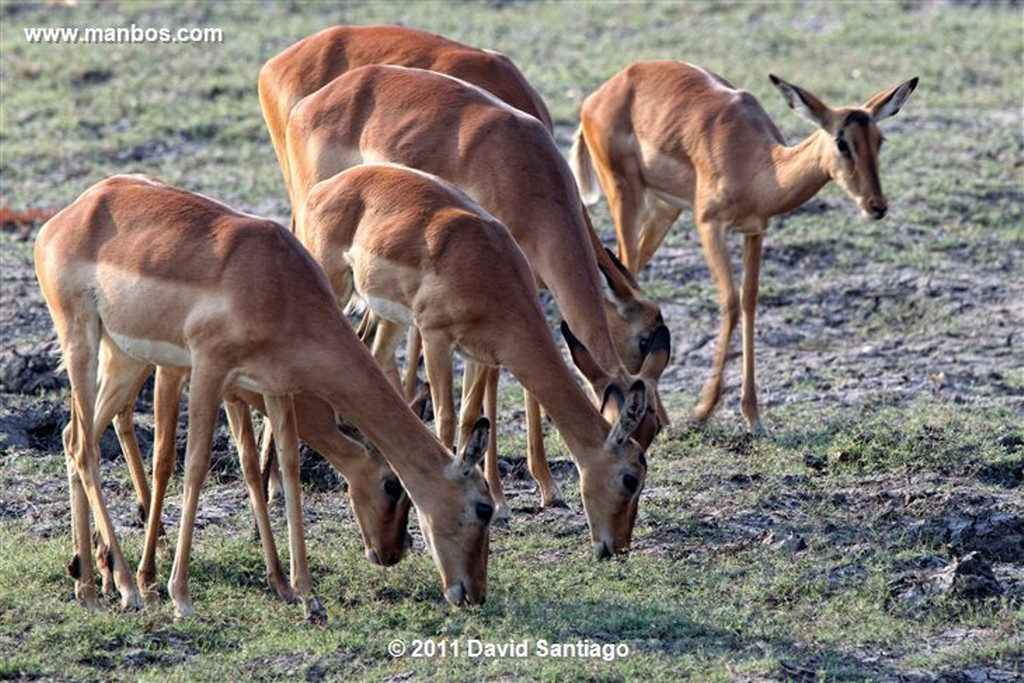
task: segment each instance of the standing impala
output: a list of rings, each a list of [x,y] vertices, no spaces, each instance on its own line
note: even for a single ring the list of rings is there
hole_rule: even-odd
[[[58,334],[71,385],[71,423],[64,443],[69,468],[78,471],[72,482],[76,551],[80,564],[89,564],[89,508],[112,558],[114,579],[126,608],[142,605],[122,554],[100,488],[94,414],[101,344],[141,366],[151,364],[189,372],[189,417],[181,527],[168,589],[179,615],[194,615],[187,584],[191,543],[199,491],[209,468],[214,421],[221,398],[233,385],[262,394],[277,439],[285,488],[293,587],[309,618],[322,619],[324,610],[313,593],[306,558],[298,475],[298,444],[292,394],[303,389],[321,397],[371,439],[394,468],[417,509],[426,544],[440,570],[447,600],[454,604],[483,602],[485,594],[489,522],[494,506],[474,457],[453,458],[403,403],[344,320],[322,271],[290,232],[271,221],[240,213],[212,200],[177,189],[145,176],[115,176],[97,184],[43,226],[35,243],[36,273]],[[95,588],[82,577],[75,592],[86,604],[95,603]]]
[[[602,559],[628,547],[647,470],[642,448],[630,438],[646,411],[646,390],[639,380],[625,396],[612,384],[605,394],[601,413],[593,407],[574,380],[554,342],[539,302],[531,268],[507,229],[457,189],[434,176],[393,164],[364,164],[353,167],[315,185],[308,195],[298,237],[323,267],[341,306],[345,306],[354,286],[369,307],[398,331],[414,324],[420,331],[427,374],[434,397],[435,414],[446,423],[441,433],[453,431],[452,354],[455,348],[476,362],[488,366],[505,365],[550,415],[580,469],[580,487],[596,556]],[[393,363],[397,334],[389,334],[383,321],[374,340],[374,354],[382,365]],[[649,358],[657,375],[668,358],[667,334],[663,334]],[[490,481],[492,495],[499,499],[500,479]]]
[[[624,395],[645,361],[652,338],[664,325],[658,308],[640,293],[633,280],[614,263],[591,228],[570,171],[549,132],[535,119],[503,103],[481,89],[445,75],[419,69],[378,65],[358,68],[345,73],[294,106],[288,120],[287,137],[292,208],[301,233],[305,198],[313,184],[362,161],[390,161],[432,173],[460,188],[510,229],[540,283],[550,290],[563,316],[589,350],[596,364]],[[547,459],[532,447],[527,455],[545,505],[565,504],[550,475]],[[653,379],[648,385],[648,404],[656,408],[643,419],[646,423],[666,422]],[[528,410],[530,432],[540,441],[539,411]],[[508,515],[503,505],[498,516]],[[643,430],[653,435],[657,427]]]
[[[791,109],[821,127],[799,145],[787,147],[781,133],[754,97],[707,70],[679,61],[637,62],[615,75],[584,101],[570,159],[585,202],[592,203],[598,199],[595,175],[608,200],[617,233],[620,259],[631,272],[638,273],[653,255],[683,208],[692,207],[705,256],[718,289],[722,320],[713,367],[696,412],[697,419],[705,422],[720,401],[729,342],[742,307],[743,374],[741,412],[751,432],[764,431],[759,418],[754,377],[754,322],[763,237],[771,217],[791,211],[813,196],[833,178],[869,218],[881,219],[888,209],[879,179],[878,159],[883,137],[876,123],[898,112],[917,85],[917,77],[874,96],[861,107],[829,108],[811,93],[770,75]],[[742,293],[736,295],[725,236],[732,229],[744,235]]]
[[[399,26],[340,26],[330,27],[297,42],[266,62],[259,72],[258,89],[263,115],[287,185],[290,181],[285,140],[285,131],[289,114],[294,105],[304,97],[316,91],[344,72],[362,66],[373,64],[391,64],[426,69],[448,74],[482,88],[510,105],[535,117],[551,132],[553,127],[550,115],[541,97],[509,58],[497,52],[475,48],[429,33]]]

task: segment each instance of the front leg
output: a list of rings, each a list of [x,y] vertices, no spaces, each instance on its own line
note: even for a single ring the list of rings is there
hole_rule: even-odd
[[[763,241],[763,234],[759,234],[745,236],[743,263],[744,269],[741,300],[742,314],[742,347],[743,367],[741,412],[751,433],[764,435],[765,431],[760,421],[756,392],[754,347],[755,317],[759,286],[759,274]]]
[[[311,622],[321,624],[326,623],[326,613],[322,605],[313,592],[306,551],[301,497],[299,440],[292,396],[266,396],[265,400],[267,411],[276,439],[278,454],[285,494],[286,513],[288,522],[291,563],[291,584],[297,597],[302,601],[306,618]]]
[[[267,503],[263,490],[258,451],[255,440],[250,409],[244,402],[233,400],[225,400],[224,405],[231,431],[236,443],[241,468],[249,494],[252,510],[264,552],[265,565],[270,585],[275,594],[285,602],[293,602],[294,598],[280,563],[272,531]]]
[[[726,240],[727,225],[708,223],[700,223],[698,227],[705,258],[718,290],[721,320],[720,331],[710,374],[703,390],[701,400],[696,410],[696,419],[702,423],[708,419],[720,401],[722,392],[724,368],[728,355],[729,343],[739,317],[738,295],[733,280]]]

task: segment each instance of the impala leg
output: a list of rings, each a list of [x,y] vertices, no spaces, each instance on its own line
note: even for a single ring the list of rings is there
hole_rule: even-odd
[[[403,389],[397,365],[396,351],[402,335],[405,329],[403,325],[384,319],[379,319],[376,328],[371,351],[377,363],[397,392],[402,393]]]
[[[189,393],[188,410],[189,420],[185,464],[185,476],[182,509],[178,544],[168,584],[168,592],[174,603],[176,615],[181,618],[196,616],[189,593],[188,584],[191,551],[199,495],[210,467],[213,434],[223,386],[223,376],[197,364],[192,369]]]
[[[763,234],[745,236],[743,260],[744,272],[741,293],[742,321],[742,361],[743,365],[741,411],[749,430],[756,434],[763,434],[765,430],[760,422],[756,392],[754,344],[755,317],[759,285],[759,277],[763,240]]]
[[[104,555],[112,566],[114,580],[122,597],[122,607],[126,609],[141,609],[142,600],[133,582],[116,536],[112,521],[108,512],[99,479],[99,452],[95,418],[98,383],[97,361],[99,357],[98,327],[89,327],[85,344],[72,343],[64,350],[72,391],[72,426],[66,440],[82,486],[102,541],[108,550]],[[74,521],[76,553],[80,565],[91,562],[89,554],[88,518],[76,513]],[[77,487],[72,486],[72,505],[80,509],[81,504],[74,499],[79,494]],[[90,590],[86,589],[84,600],[88,603]],[[85,570],[82,575],[91,578],[91,571]],[[111,415],[106,415],[104,426],[109,423]]]
[[[704,254],[708,265],[718,289],[721,320],[720,332],[711,371],[696,410],[696,419],[701,422],[705,422],[721,400],[724,369],[728,354],[729,343],[739,317],[739,307],[738,296],[733,280],[727,247],[725,241],[726,231],[724,226],[701,224],[699,228]]]
[[[618,155],[613,162],[610,150],[605,149],[596,135],[586,135],[596,174],[609,204],[609,210],[616,228],[618,257],[630,272],[637,273],[640,267],[639,236],[639,218],[642,210],[643,188],[637,160],[630,155]]]
[[[640,222],[637,268],[632,272],[637,273],[647,265],[663,242],[668,232],[680,215],[681,210],[648,194],[644,213]]]
[[[100,346],[99,365],[99,380],[94,417],[94,434],[100,435],[113,418],[121,447],[126,459],[139,502],[139,515],[144,519],[149,500],[149,491],[133,421],[134,403],[142,384],[152,371],[151,366],[127,355],[109,343],[102,342]],[[106,596],[115,580],[116,564],[109,545],[103,541],[102,534],[93,534],[96,562],[102,578],[102,593]],[[125,570],[131,574],[126,565]]]
[[[439,438],[446,448],[452,449],[454,445],[455,429],[455,415],[453,389],[452,348],[444,334],[432,335],[421,330],[424,360],[427,380],[430,383],[437,431]]]
[[[510,511],[504,495],[497,458],[497,449],[495,441],[496,423],[495,419],[496,407],[488,414],[490,393],[489,388],[493,370],[497,374],[498,368],[489,367],[472,361],[466,361],[463,377],[463,389],[459,422],[460,434],[459,443],[464,444],[468,442],[473,426],[480,415],[482,406],[488,402],[484,412],[490,421],[492,433],[485,452],[484,465],[484,473],[495,507],[491,523],[497,525],[507,524],[510,515]]]
[[[419,361],[421,353],[421,339],[418,328],[410,327],[408,333],[406,345],[406,363],[403,381],[404,390],[407,400],[412,400],[416,395],[418,383],[418,375]]]
[[[143,553],[136,575],[137,585],[149,605],[158,601],[155,561],[159,540],[164,531],[160,520],[168,483],[173,473],[177,459],[175,437],[179,414],[180,399],[188,372],[157,368],[154,387],[154,443],[152,469],[152,484]]]
[[[294,598],[280,563],[272,531],[267,503],[263,490],[258,454],[250,409],[246,403],[234,400],[225,400],[224,405],[232,435],[236,443],[242,472],[249,492],[250,502],[264,551],[265,564],[269,583],[274,593],[285,602],[292,602]]]
[[[94,576],[94,571],[90,547],[91,532],[89,503],[73,457],[74,436],[72,435],[73,423],[69,423],[63,431],[63,439],[66,456],[65,458],[71,503],[73,556],[67,568],[69,574],[74,581],[76,599],[89,609],[96,609],[99,605]]]
[[[311,622],[322,623],[326,622],[326,613],[322,605],[313,593],[306,552],[301,498],[299,441],[292,396],[264,396],[268,415],[276,435],[278,456],[284,486],[286,511],[288,523],[291,566],[291,584],[295,594],[303,603],[305,617]]]
[[[137,512],[141,523],[145,526],[148,515],[150,500],[150,492],[133,418],[135,403],[143,383],[153,370],[148,366],[141,373],[134,387],[121,409],[113,416],[113,423],[121,449],[124,455],[129,472],[138,500]]]
[[[543,507],[567,507],[557,482],[552,475],[544,444],[543,424],[540,405],[533,396],[525,391],[525,404],[528,441],[527,458],[529,471],[537,483],[541,494],[541,499]]]

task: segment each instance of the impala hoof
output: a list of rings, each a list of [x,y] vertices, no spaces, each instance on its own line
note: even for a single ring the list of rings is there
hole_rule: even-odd
[[[315,597],[311,597],[303,600],[304,613],[306,621],[317,626],[324,626],[327,621],[327,614],[321,602]]]

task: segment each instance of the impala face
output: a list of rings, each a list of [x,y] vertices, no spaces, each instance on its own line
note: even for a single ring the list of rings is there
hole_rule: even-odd
[[[371,456],[362,464],[358,475],[349,479],[348,493],[351,504],[362,534],[366,557],[371,563],[383,566],[390,566],[401,560],[406,550],[412,543],[407,530],[409,513],[412,503],[397,477],[383,459]]]
[[[830,174],[837,183],[857,204],[864,216],[878,221],[887,214],[887,200],[882,190],[878,167],[879,155],[884,137],[869,113],[861,109],[837,110],[838,125],[834,131],[825,131],[831,135],[834,149]]]
[[[486,582],[489,551],[489,528],[494,505],[481,472],[477,467],[476,472],[468,477],[459,472],[451,473],[454,480],[462,479],[466,488],[475,489],[476,495],[467,496],[468,503],[448,514],[433,516],[420,515],[425,544],[441,570],[445,599],[455,606],[484,604],[486,597]]]
[[[624,453],[614,452],[602,463],[581,469],[580,486],[584,507],[590,527],[594,554],[597,559],[606,559],[629,549],[637,515],[639,498],[646,481],[647,465],[645,455],[636,443],[632,441]],[[596,501],[601,501],[601,506],[596,505]]]
[[[494,503],[479,465],[486,451],[490,422],[485,418],[479,418],[461,454],[447,466],[445,475],[456,493],[436,492],[433,505],[428,507],[418,503],[418,512],[426,546],[441,571],[445,599],[454,606],[483,604],[486,598],[486,585],[490,523],[494,510]],[[461,505],[455,507],[450,504],[461,500]]]

